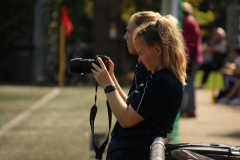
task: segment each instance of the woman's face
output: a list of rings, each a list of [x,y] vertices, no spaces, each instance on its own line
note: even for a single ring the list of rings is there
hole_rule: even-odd
[[[152,71],[155,72],[161,69],[162,69],[161,59],[161,49],[160,47],[156,45],[157,46],[149,46],[144,42],[143,38],[139,38],[134,41],[134,45],[137,53],[139,57],[138,60],[138,62],[143,63],[145,67],[146,67],[148,71]]]
[[[124,36],[125,41],[126,40],[129,53],[135,55],[137,54],[133,43],[133,33],[135,30],[134,26],[132,25],[131,18],[130,20],[127,27],[126,28],[127,31],[126,32]]]

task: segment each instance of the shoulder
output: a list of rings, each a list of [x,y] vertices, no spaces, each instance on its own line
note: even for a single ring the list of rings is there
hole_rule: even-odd
[[[190,16],[192,17],[189,17],[183,20],[183,25],[186,27],[193,27],[198,28],[199,26],[197,22],[194,17]]]
[[[153,74],[151,78],[152,78],[151,81],[153,82],[150,82],[156,85],[154,86],[165,87],[163,88],[168,87],[170,88],[175,87],[180,87],[183,85],[176,79],[178,78],[174,77],[172,73],[167,69],[163,69]]]

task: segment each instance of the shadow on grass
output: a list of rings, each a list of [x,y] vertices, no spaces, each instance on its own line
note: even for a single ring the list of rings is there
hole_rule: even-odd
[[[240,131],[236,131],[238,132],[233,132],[222,136],[226,137],[235,138],[236,138],[240,140]]]

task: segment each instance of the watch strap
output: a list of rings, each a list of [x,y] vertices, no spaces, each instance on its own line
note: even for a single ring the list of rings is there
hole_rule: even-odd
[[[105,93],[109,93],[115,90],[116,88],[116,87],[112,85],[108,85],[110,86],[107,86],[104,90]]]

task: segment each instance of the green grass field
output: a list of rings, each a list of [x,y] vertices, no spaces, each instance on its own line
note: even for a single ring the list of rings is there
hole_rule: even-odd
[[[95,153],[94,151],[90,149],[91,134],[89,120],[90,109],[94,103],[95,87],[68,87],[64,88],[61,88],[59,95],[48,103],[30,114],[26,119],[3,134],[0,138],[0,160],[65,160],[88,159],[94,159]],[[12,119],[23,111],[28,109],[32,104],[46,94],[50,92],[53,88],[43,87],[0,86],[0,129]],[[108,132],[108,117],[105,102],[106,98],[101,88],[99,88],[97,101],[98,111],[95,121],[95,132],[96,136],[103,134],[105,136]],[[98,143],[98,139],[95,139],[96,143]],[[105,140],[104,136],[101,140]],[[113,123],[115,120],[113,116]]]
[[[0,160],[73,160],[82,159],[86,160],[90,159],[94,159],[95,154],[90,145],[91,139],[91,134],[89,122],[89,118],[90,110],[94,103],[95,87],[84,87],[80,86],[72,87],[65,87],[60,89],[60,93],[53,99],[36,110],[31,112],[25,119],[5,132],[1,135],[2,128],[18,115],[29,109],[33,104],[44,96],[51,92],[55,88],[49,87],[38,87],[16,86],[0,86]],[[108,119],[106,106],[105,104],[106,98],[101,87],[98,89],[97,100],[98,111],[95,123],[95,134],[100,135],[108,133]],[[222,87],[222,76],[217,74],[216,75],[212,74],[208,82],[204,87],[207,89]],[[201,76],[201,72],[199,72],[196,78],[196,87],[199,83],[199,80]],[[125,87],[126,94],[129,87]],[[115,120],[113,116],[113,127]],[[104,136],[101,140],[105,140]],[[95,140],[98,144],[98,139]],[[103,158],[105,157],[105,152]]]

